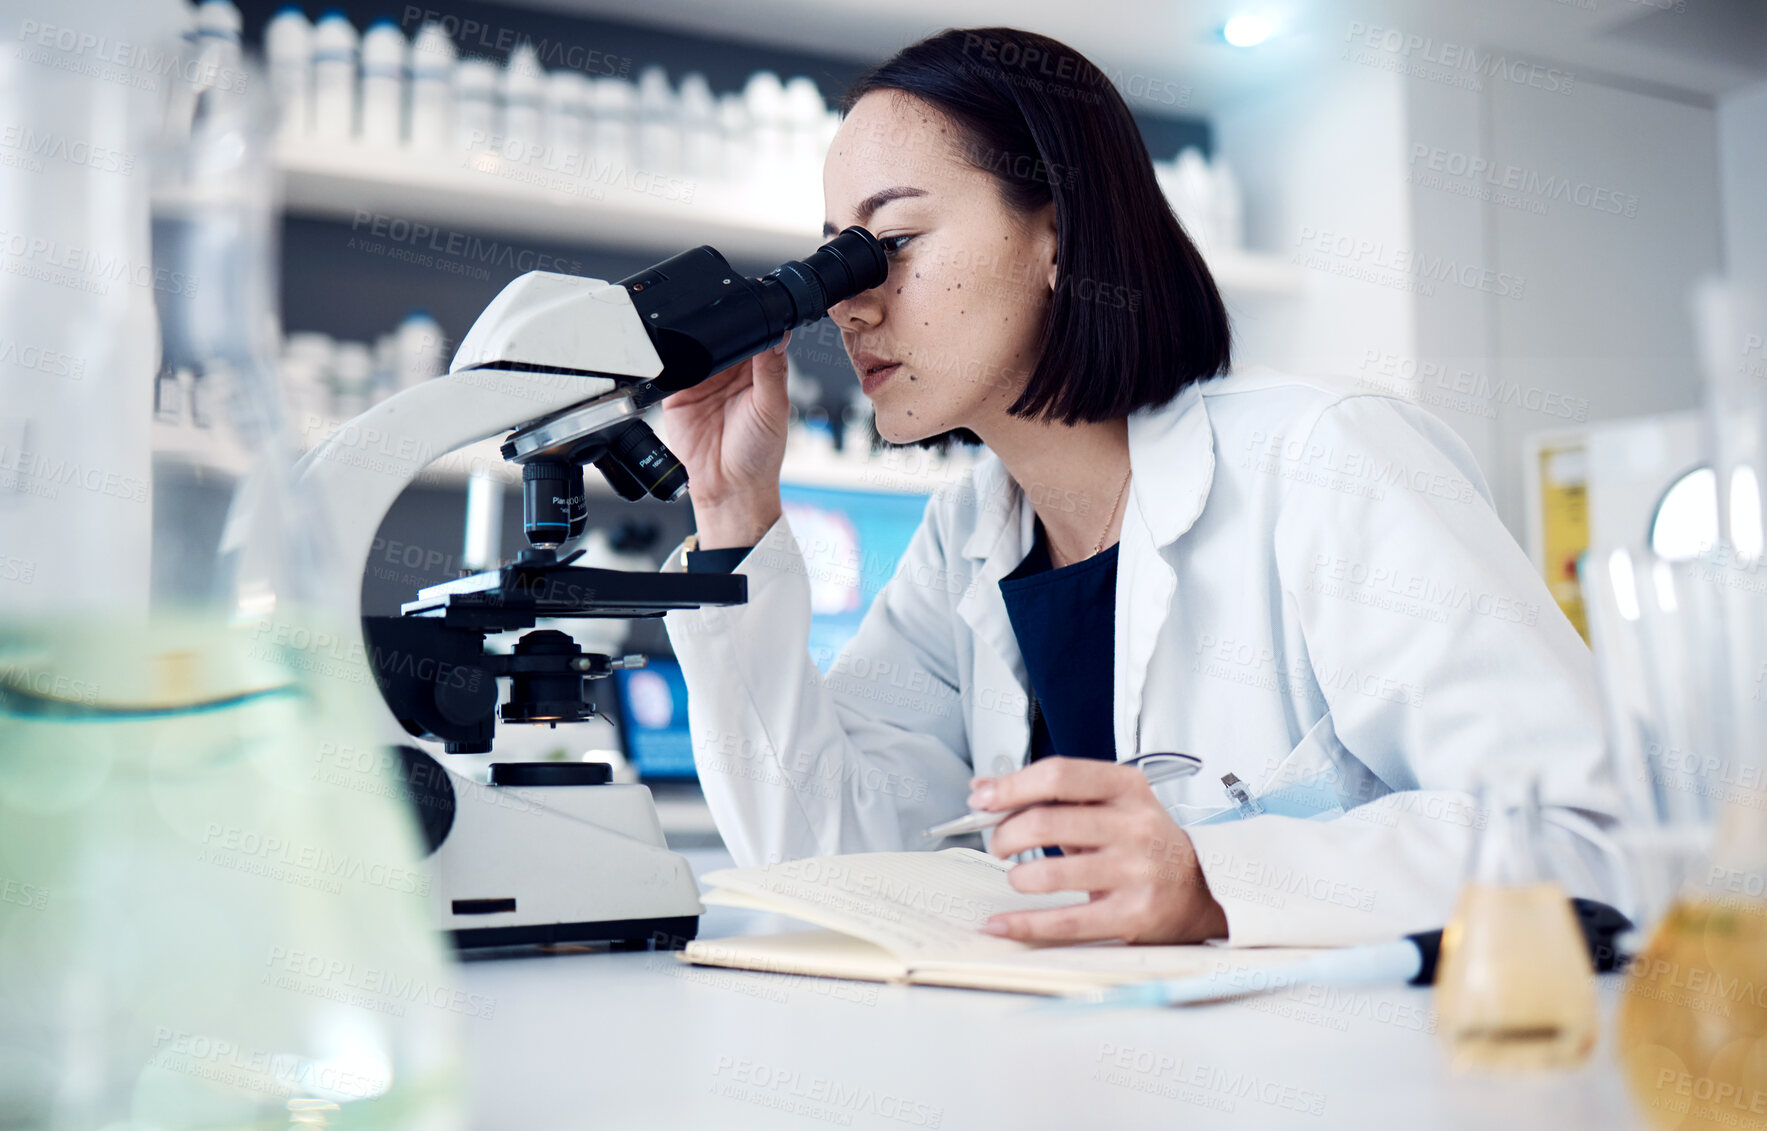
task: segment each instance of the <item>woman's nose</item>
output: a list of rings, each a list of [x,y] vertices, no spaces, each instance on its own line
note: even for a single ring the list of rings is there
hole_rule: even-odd
[[[877,323],[877,315],[880,308],[875,299],[869,297],[871,292],[867,292],[836,304],[829,308],[829,315],[838,327],[858,329],[873,326]]]

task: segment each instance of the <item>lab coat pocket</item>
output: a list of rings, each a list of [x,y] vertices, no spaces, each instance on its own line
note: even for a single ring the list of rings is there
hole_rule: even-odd
[[[1182,807],[1191,811],[1173,813],[1180,825],[1206,825],[1263,814],[1329,821],[1345,813],[1343,785],[1372,777],[1338,741],[1329,712],[1310,729],[1293,749],[1258,772],[1247,783],[1250,805],[1228,805],[1211,809]]]
[[[1252,788],[1254,796],[1266,800],[1266,811],[1274,811],[1268,802],[1282,798],[1281,808],[1290,815],[1326,817],[1340,815],[1347,809],[1392,791],[1345,748],[1336,734],[1331,713],[1325,713],[1286,756],[1275,763]]]

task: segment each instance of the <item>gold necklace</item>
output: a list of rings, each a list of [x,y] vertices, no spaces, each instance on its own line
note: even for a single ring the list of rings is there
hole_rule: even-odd
[[[1102,549],[1110,527],[1116,517],[1117,509],[1121,504],[1130,476],[1130,469],[1126,468],[1124,479],[1110,513],[1093,552],[1093,556],[1097,555]]]

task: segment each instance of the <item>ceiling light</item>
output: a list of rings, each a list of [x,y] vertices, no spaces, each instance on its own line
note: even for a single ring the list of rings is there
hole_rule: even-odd
[[[1228,20],[1222,30],[1222,34],[1227,43],[1237,47],[1253,47],[1263,42],[1269,37],[1271,30],[1270,22],[1263,17],[1252,15],[1239,15]]]

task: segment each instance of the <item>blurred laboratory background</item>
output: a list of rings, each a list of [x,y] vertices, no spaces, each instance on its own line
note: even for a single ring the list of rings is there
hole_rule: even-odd
[[[1058,37],[1100,64],[1132,106],[1173,207],[1209,259],[1233,316],[1238,363],[1346,375],[1429,406],[1470,444],[1507,522],[1578,629],[1587,631],[1576,561],[1589,545],[1691,547],[1711,542],[1711,478],[1701,478],[1699,349],[1688,297],[1702,276],[1767,270],[1767,7],[1756,0],[1515,0],[1025,3],[912,0],[886,5],[770,0],[716,6],[689,0],[535,0],[528,4],[359,0],[328,8],[217,0],[193,14],[199,29],[264,59],[281,121],[273,159],[282,179],[280,386],[295,434],[306,448],[376,401],[443,371],[460,337],[506,282],[535,268],[616,280],[688,245],[710,242],[750,274],[811,250],[824,218],[819,174],[841,91],[868,65],[938,28],[1007,22]],[[837,333],[826,320],[793,335],[786,497],[795,529],[834,549],[816,579],[813,650],[825,670],[906,545],[929,492],[960,478],[966,451],[882,450]],[[362,584],[365,613],[392,613],[414,593],[520,547],[519,476],[489,442],[439,460],[387,516]],[[607,723],[535,735],[533,743],[623,751],[648,781],[692,780],[682,685],[657,622],[609,622],[607,646],[650,653],[650,669],[619,673]],[[691,530],[691,508],[597,496],[591,475],[590,562],[647,568]],[[228,453],[207,438],[202,380],[166,369],[156,389],[157,457],[224,477]]]

